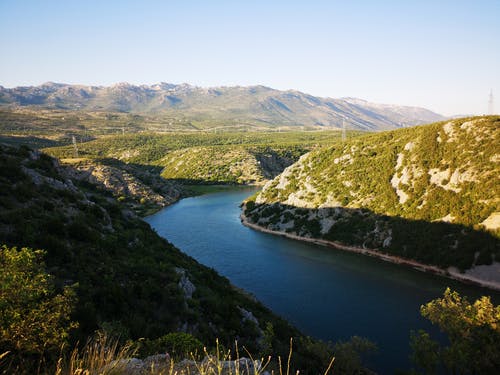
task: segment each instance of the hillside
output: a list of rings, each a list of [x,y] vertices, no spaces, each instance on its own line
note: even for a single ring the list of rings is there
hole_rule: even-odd
[[[306,238],[314,238],[394,256],[453,271],[455,267],[473,277],[492,281],[499,286],[500,238],[500,175],[498,147],[499,143],[500,116],[461,119],[361,137],[348,142],[318,149],[307,154],[266,185],[260,193],[246,204],[245,213],[249,223],[270,230]]]
[[[77,144],[79,158],[85,158],[87,162],[113,159],[122,166],[133,164],[151,167],[156,167],[157,173],[166,179],[175,180],[184,184],[217,183],[260,184],[282,172],[284,168],[297,161],[300,156],[321,144],[331,144],[339,141],[342,135],[337,131],[317,131],[313,132],[235,132],[211,133],[133,134],[103,137],[95,140]],[[43,150],[56,157],[63,159],[73,158],[75,153],[74,146],[49,147]],[[348,137],[360,136],[361,132],[348,131]]]
[[[84,181],[73,177],[78,174],[72,167],[62,166],[54,159],[44,154],[24,148],[13,148],[0,145],[0,244],[46,250],[45,268],[54,278],[56,287],[71,286],[76,290],[77,302],[71,317],[80,325],[72,334],[72,342],[83,342],[98,329],[114,334],[119,334],[122,340],[154,340],[171,332],[182,331],[192,334],[207,346],[213,346],[217,337],[223,347],[230,348],[237,338],[240,347],[245,347],[257,354],[264,350],[270,350],[284,358],[288,354],[289,337],[295,337],[297,347],[294,351],[295,366],[306,368],[306,372],[315,373],[326,366],[322,356],[330,350],[322,344],[303,336],[285,321],[279,318],[251,297],[238,290],[213,270],[199,264],[160,237],[116,199],[93,184],[91,180]],[[0,351],[21,351],[0,340]],[[20,358],[34,353],[18,352]]]
[[[351,98],[332,99],[316,97],[293,90],[281,91],[263,86],[202,88],[185,84],[178,85],[166,83],[136,86],[125,83],[121,83],[108,87],[47,83],[36,87],[0,88],[0,105],[7,109],[29,108],[85,112],[116,112],[115,116],[125,113],[153,117],[153,123],[161,123],[164,130],[182,129],[187,130],[212,128],[239,129],[250,127],[257,129],[279,127],[295,127],[299,126],[312,127],[341,128],[345,118],[347,128],[357,130],[385,130],[442,120],[444,117],[423,108],[369,103],[363,100]],[[134,127],[143,123],[142,118],[138,117],[130,121]]]
[[[71,158],[62,160],[63,164],[72,167],[65,170],[73,180],[77,180],[83,183],[89,183],[109,192],[116,198],[130,209],[142,216],[152,213],[177,201],[183,193],[183,188],[177,184],[160,177],[160,168],[123,162],[112,158],[97,159]]]

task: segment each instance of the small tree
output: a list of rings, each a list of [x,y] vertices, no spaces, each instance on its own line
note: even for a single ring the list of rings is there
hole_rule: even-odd
[[[448,288],[445,292],[443,298],[436,299],[421,307],[421,314],[435,324],[447,335],[449,343],[447,346],[442,346],[430,338],[429,334],[424,331],[412,336],[413,361],[427,373],[436,373],[440,363],[449,372],[455,374],[500,374],[500,306],[493,306],[489,297],[484,296],[471,304],[457,293],[452,291]]]
[[[10,248],[4,245],[0,249],[0,353],[10,351],[10,357],[17,357],[20,365],[25,367],[27,361],[36,357],[40,360],[50,351],[59,349],[67,340],[69,332],[72,328],[76,327],[76,323],[70,321],[70,316],[75,298],[72,288],[65,287],[61,294],[56,293],[53,279],[45,270],[45,266],[42,260],[44,252],[40,250]]]

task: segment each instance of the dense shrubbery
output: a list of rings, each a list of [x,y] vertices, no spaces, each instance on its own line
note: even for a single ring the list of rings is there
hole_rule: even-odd
[[[498,197],[500,193],[500,170],[498,166],[498,144],[500,116],[480,117],[482,118],[463,119],[365,136],[349,142],[315,150],[287,170],[285,177],[281,176],[272,181],[257,197],[264,204],[248,212],[254,223],[263,218],[270,219],[269,206],[276,210],[276,202],[281,202],[281,214],[273,216],[266,226],[293,221],[293,227],[286,230],[297,234],[338,241],[357,246],[364,246],[446,268],[452,265],[464,271],[473,265],[490,264],[494,259],[500,260],[500,229],[486,230],[482,224],[493,212],[499,212]],[[307,215],[286,204],[292,195],[308,205]],[[335,221],[326,233],[319,233],[317,219],[326,217]],[[282,213],[294,210],[293,219]],[[339,206],[337,210],[327,210]]]
[[[89,158],[116,158],[131,163],[136,163],[161,168],[163,177],[191,183],[222,183],[245,184],[259,182],[275,176],[305,153],[320,144],[330,144],[339,140],[340,136],[339,131],[318,131],[314,132],[288,132],[284,133],[270,132],[174,133],[168,135],[150,134],[134,134],[106,137],[77,145],[80,157]],[[75,155],[73,146],[45,149],[51,155],[61,158],[71,158]],[[351,136],[358,136],[361,132],[352,132]]]
[[[78,148],[81,156],[88,157],[121,157],[127,161],[148,164],[159,160],[172,151],[196,147],[243,146],[250,148],[260,153],[267,148],[287,149],[288,154],[283,155],[290,157],[296,156],[297,151],[301,152],[305,148],[309,149],[315,144],[327,144],[340,139],[340,133],[336,131],[317,131],[315,132],[288,132],[284,133],[270,132],[237,132],[207,133],[174,133],[166,135],[154,134],[133,134],[105,137],[80,144]],[[45,151],[56,157],[62,158],[73,157],[73,146],[49,148]],[[352,137],[361,134],[360,132],[351,132]]]
[[[460,374],[498,374],[500,367],[500,316],[500,306],[494,306],[488,297],[483,296],[472,304],[465,298],[461,297],[458,293],[447,289],[443,297],[434,300],[421,307],[421,315],[440,327],[440,330],[446,334],[448,341],[445,345],[433,340],[427,332],[421,330],[417,333],[412,333],[411,340],[413,351],[412,360],[426,374],[435,374],[445,369],[447,373]]]
[[[77,323],[69,321],[75,302],[74,288],[67,286],[57,292],[54,282],[54,278],[46,272],[42,251],[26,248],[18,249],[1,245],[0,253],[0,354],[7,352],[9,356],[8,367],[11,372],[36,372],[36,365],[45,359],[56,358],[61,347],[68,342],[70,331],[77,327]]]
[[[271,323],[273,335],[266,340],[272,347],[274,355],[287,356],[289,337],[299,338],[303,336],[285,321],[272,314],[267,308],[238,291],[224,278],[185,255],[159,236],[145,223],[125,210],[115,199],[89,184],[68,184],[57,164],[24,148],[16,149],[0,146],[0,169],[9,171],[0,175],[0,243],[4,243],[9,247],[27,247],[46,250],[44,267],[37,263],[38,270],[51,273],[56,294],[49,293],[45,297],[61,295],[65,285],[78,283],[75,292],[77,301],[72,311],[71,320],[78,323],[78,328],[72,331],[70,341],[82,343],[98,329],[120,337],[124,341],[144,338],[153,343],[161,344],[164,336],[178,331],[183,327],[202,343],[209,345],[218,339],[222,346],[230,348],[235,339],[253,353],[261,353],[261,337]],[[296,350],[295,367],[309,368],[311,374],[321,370],[308,363],[321,363],[319,357],[302,356],[300,346]],[[197,288],[191,299],[187,299],[179,287],[180,275],[181,268]],[[240,308],[251,311],[259,323],[243,322]],[[168,336],[167,345],[177,345],[179,337]],[[28,174],[36,173],[37,184]],[[2,329],[9,327],[2,321]],[[49,313],[56,310],[45,309]],[[324,345],[326,351],[332,351]]]

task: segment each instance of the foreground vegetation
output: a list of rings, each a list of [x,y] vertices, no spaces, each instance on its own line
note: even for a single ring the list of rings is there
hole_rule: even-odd
[[[422,316],[439,326],[440,330],[446,335],[447,341],[445,345],[442,340],[434,339],[426,332],[422,330],[416,333],[412,333],[411,344],[413,351],[412,360],[424,374],[436,374],[444,371],[449,374],[498,374],[500,367],[500,316],[500,306],[494,306],[491,302],[489,297],[484,296],[472,303],[457,293],[447,289],[442,297],[434,300],[421,307]]]

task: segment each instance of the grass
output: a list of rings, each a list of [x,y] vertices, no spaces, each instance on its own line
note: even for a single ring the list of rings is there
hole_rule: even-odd
[[[267,373],[283,375],[298,374],[300,370],[292,371],[291,362],[293,352],[292,347],[293,342],[290,338],[290,350],[285,364],[279,356],[277,361],[273,361],[271,355],[266,358],[256,359],[245,349],[247,357],[241,357],[237,342],[235,344],[235,351],[221,349],[217,339],[214,353],[209,353],[205,348],[202,357],[196,353],[186,353],[186,357],[190,358],[175,362],[168,354],[153,356],[160,359],[160,361],[152,362],[138,360],[134,357],[137,353],[133,345],[127,344],[120,346],[118,340],[107,336],[98,334],[83,347],[72,350],[68,357],[61,355],[57,363],[55,375],[91,375],[95,374],[104,375],[139,374],[144,375],[259,375]],[[328,374],[332,369],[334,358],[333,356],[323,375]],[[7,354],[0,355],[0,360]],[[136,372],[130,371],[134,368]]]
[[[76,375],[105,374],[118,374],[125,371],[126,363],[124,360],[131,357],[135,354],[134,351],[130,345],[120,346],[118,340],[111,339],[104,335],[98,335],[87,343],[83,349],[75,348],[71,353],[68,360],[62,355],[58,361],[55,375]]]

